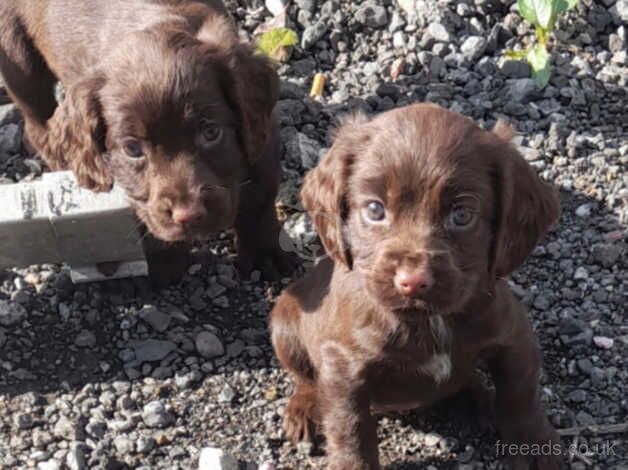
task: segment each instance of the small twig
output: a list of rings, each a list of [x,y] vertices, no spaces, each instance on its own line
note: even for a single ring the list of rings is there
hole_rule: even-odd
[[[567,428],[556,430],[560,436],[575,436],[580,435],[583,431],[588,431],[595,434],[620,434],[628,431],[628,422],[622,423],[603,425],[590,425]]]

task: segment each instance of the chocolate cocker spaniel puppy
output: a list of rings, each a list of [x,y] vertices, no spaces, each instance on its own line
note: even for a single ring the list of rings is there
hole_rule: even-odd
[[[108,191],[114,182],[124,188],[138,216],[157,239],[169,242],[189,242],[235,225],[241,269],[248,272],[255,264],[286,268],[285,257],[278,244],[279,229],[274,204],[280,173],[277,126],[272,112],[278,96],[279,81],[271,62],[241,40],[221,1],[155,0],[1,0],[0,5],[0,70],[10,95],[24,115],[27,141],[39,152],[52,170],[72,169],[81,186],[97,191]],[[63,83],[67,96],[58,106],[53,89],[57,80]]]
[[[309,274],[289,287],[279,299],[271,315],[272,341],[279,360],[292,376],[294,391],[285,410],[284,429],[290,440],[311,439],[319,426],[326,438],[329,469],[379,469],[376,424],[370,410],[389,411],[422,407],[474,384],[478,366],[485,365],[494,380],[496,426],[501,436],[503,452],[514,470],[529,469],[535,460],[540,470],[559,469],[562,454],[559,437],[546,418],[539,400],[540,351],[524,307],[515,299],[503,277],[521,265],[542,236],[558,220],[559,204],[555,191],[542,182],[509,141],[512,131],[502,122],[491,132],[483,130],[465,117],[433,105],[419,104],[387,112],[370,121],[363,116],[352,117],[342,126],[329,153],[306,177],[301,196],[328,254]]]

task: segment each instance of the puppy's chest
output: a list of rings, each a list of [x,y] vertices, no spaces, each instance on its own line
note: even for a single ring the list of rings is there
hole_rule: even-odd
[[[396,337],[392,337],[383,351],[382,360],[378,365],[372,388],[372,404],[376,410],[387,411],[409,409],[428,405],[460,388],[468,378],[467,371],[472,371],[474,362],[473,355],[460,354],[455,345],[455,330],[440,317],[430,317],[431,321],[423,325],[413,325],[414,328],[402,329]]]

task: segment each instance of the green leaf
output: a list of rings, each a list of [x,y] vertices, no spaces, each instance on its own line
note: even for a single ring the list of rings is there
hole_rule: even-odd
[[[527,21],[533,25],[538,25],[538,19],[537,21],[536,11],[533,4],[533,0],[518,0],[518,5],[521,16]]]
[[[565,0],[518,0],[518,4],[520,12],[524,19],[525,19],[533,25],[547,30],[551,30],[557,13],[557,7],[558,1],[567,1]]]
[[[258,49],[272,57],[279,47],[291,47],[298,44],[298,36],[294,31],[288,28],[278,28],[262,34],[258,41]]]
[[[550,57],[544,46],[539,44],[528,50],[527,60],[531,67],[533,77],[540,88],[544,88],[548,84],[551,73]]]

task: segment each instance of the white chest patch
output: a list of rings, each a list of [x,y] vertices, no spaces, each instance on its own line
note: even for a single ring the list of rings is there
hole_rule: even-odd
[[[435,315],[430,317],[430,327],[433,339],[437,346],[437,351],[426,361],[417,367],[417,372],[431,376],[437,384],[442,383],[449,379],[451,372],[451,360],[450,355],[446,352],[449,348],[450,333],[444,320],[441,315]]]
[[[449,379],[451,372],[451,362],[449,354],[443,353],[436,353],[430,357],[427,361],[417,367],[417,372],[422,374],[431,376],[438,385]]]

